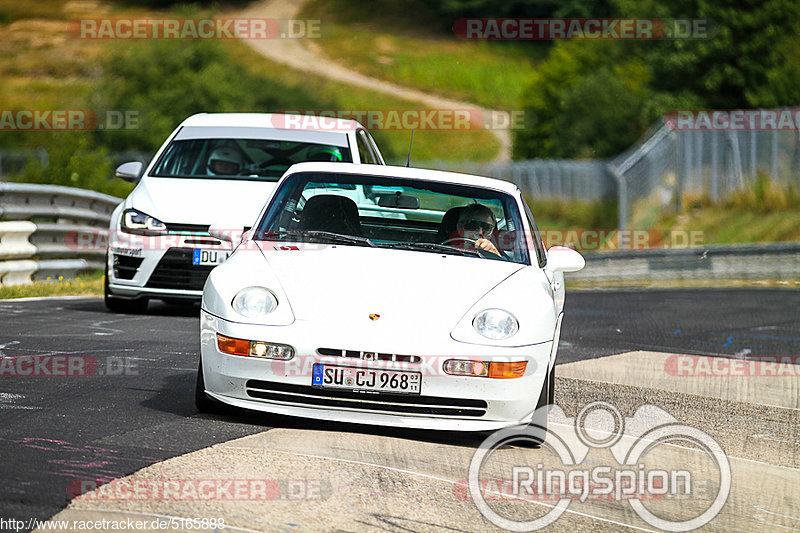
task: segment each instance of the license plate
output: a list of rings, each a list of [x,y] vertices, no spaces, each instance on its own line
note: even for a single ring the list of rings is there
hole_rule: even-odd
[[[218,265],[222,263],[229,257],[232,252],[223,250],[203,249],[193,249],[193,255],[192,264],[195,265],[207,266],[214,265]]]
[[[315,364],[313,368],[312,385],[328,388],[336,388],[366,390],[413,394],[420,394],[421,386],[421,372],[409,372],[333,366],[329,365]]]

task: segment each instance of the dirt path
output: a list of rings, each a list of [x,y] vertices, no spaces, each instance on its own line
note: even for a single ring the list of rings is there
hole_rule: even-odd
[[[468,109],[487,114],[493,112],[471,103],[443,98],[381,80],[369,77],[334,62],[322,53],[320,47],[306,39],[281,39],[265,40],[249,39],[244,41],[261,54],[273,61],[287,65],[298,70],[310,72],[344,83],[388,94],[398,98],[419,102],[425,106],[436,109]],[[252,4],[236,16],[246,18],[295,19],[303,6],[305,0],[263,0]],[[500,150],[494,161],[506,161],[510,159],[512,141],[509,130],[491,130],[500,144]]]

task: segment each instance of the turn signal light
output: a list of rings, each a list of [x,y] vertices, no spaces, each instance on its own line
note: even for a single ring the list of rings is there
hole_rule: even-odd
[[[219,351],[233,355],[248,356],[250,351],[250,341],[246,340],[227,337],[218,333],[217,336],[217,342]]]
[[[527,363],[526,361],[519,362],[491,362],[489,365],[489,378],[505,379],[509,379],[521,377],[524,373],[526,369]]]

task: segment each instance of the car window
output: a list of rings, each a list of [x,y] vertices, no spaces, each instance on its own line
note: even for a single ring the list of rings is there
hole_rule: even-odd
[[[240,179],[266,180],[275,181],[293,164],[307,161],[352,162],[351,152],[347,147],[313,143],[262,139],[203,138],[197,139],[174,140],[165,150],[154,168],[152,175],[160,177]]]
[[[335,233],[357,238],[341,244],[399,247],[427,253],[450,253],[530,264],[527,241],[522,230],[522,214],[515,198],[501,191],[471,186],[408,179],[346,174],[301,172],[290,176],[280,185],[259,224],[254,238],[261,240],[317,241],[326,239],[319,232]],[[490,239],[498,250],[496,254],[464,254],[464,248],[473,253],[476,248],[465,245],[465,236],[458,224],[464,208],[485,214],[484,237]]]
[[[372,147],[366,136],[366,130],[358,130],[356,135],[357,139],[357,145],[360,159],[362,164],[380,164],[373,152]]]
[[[527,203],[523,202],[524,210],[528,220],[532,233],[529,239],[525,239],[528,241],[528,245],[533,247],[535,250],[538,265],[543,268],[546,264],[547,258],[544,244],[532,213]]]

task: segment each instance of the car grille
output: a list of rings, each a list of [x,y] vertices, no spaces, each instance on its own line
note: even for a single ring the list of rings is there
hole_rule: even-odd
[[[245,385],[248,396],[259,399],[306,406],[341,408],[399,413],[461,417],[480,417],[486,414],[487,403],[483,400],[463,399],[388,393],[358,392],[347,390],[320,389],[316,387],[255,380],[248,380]]]
[[[176,223],[165,223],[168,233],[189,233],[208,236],[209,225],[186,224]]]
[[[113,254],[113,262],[114,276],[118,279],[130,280],[134,277],[144,258]]]
[[[408,355],[403,355],[387,353],[369,352],[362,351],[330,348],[317,348],[318,355],[332,356],[355,359],[381,361],[392,361],[408,363],[420,363],[422,359],[418,356]]]
[[[214,266],[192,265],[193,249],[189,248],[170,248],[161,259],[151,275],[146,285],[150,288],[191,290],[202,290],[208,276]]]

